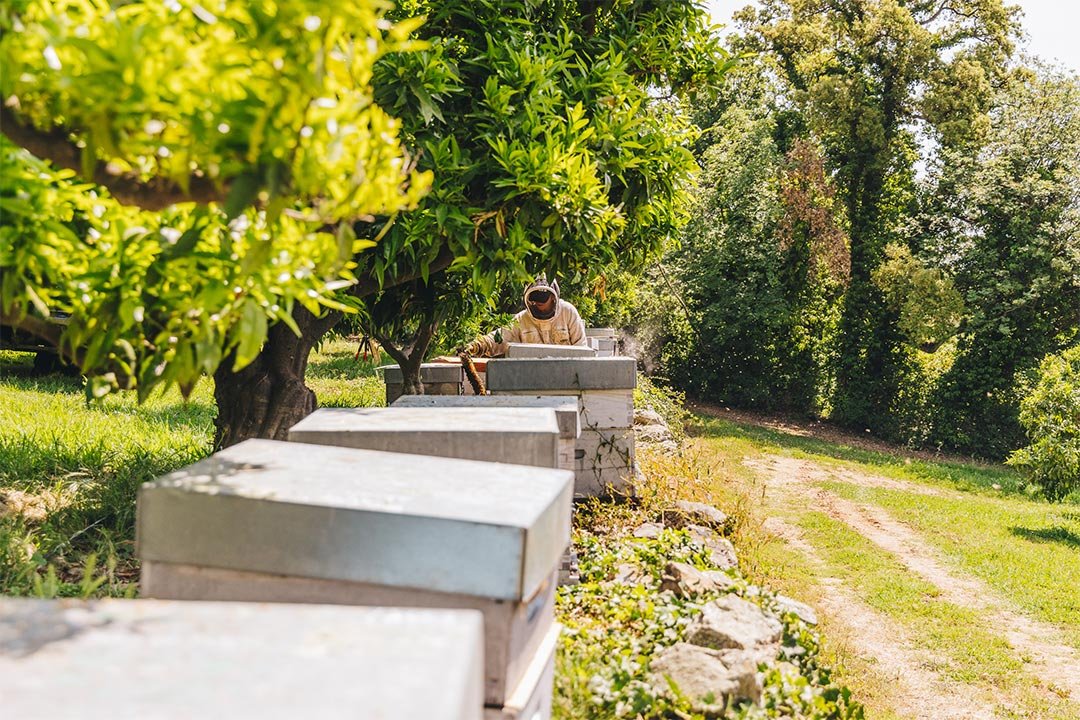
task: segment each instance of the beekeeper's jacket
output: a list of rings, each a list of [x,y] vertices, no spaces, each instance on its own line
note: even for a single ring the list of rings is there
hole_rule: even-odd
[[[545,320],[535,318],[527,308],[517,314],[509,325],[477,339],[477,357],[498,357],[506,354],[510,343],[548,344],[563,345],[587,345],[584,322],[576,308],[570,303],[560,298],[554,316]]]

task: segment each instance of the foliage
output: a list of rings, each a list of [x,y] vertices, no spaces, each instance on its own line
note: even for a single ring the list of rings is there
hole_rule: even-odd
[[[837,318],[837,298],[847,275],[846,237],[837,218],[832,183],[825,177],[820,156],[812,145],[800,141],[783,154],[783,129],[757,88],[728,99],[730,107],[714,117],[719,133],[710,135],[711,143],[702,142],[704,168],[694,218],[683,233],[681,246],[670,253],[658,278],[670,295],[654,299],[670,317],[662,355],[668,376],[685,390],[717,402],[820,410],[830,369],[828,361]],[[736,84],[748,84],[744,76],[761,70],[750,66],[736,75]]]
[[[362,264],[377,276],[447,253],[453,258],[445,284],[461,288],[455,308],[440,323],[446,335],[458,337],[467,320],[511,309],[497,300],[508,297],[515,306],[519,284],[541,272],[557,277],[588,318],[596,314],[588,293],[573,293],[575,286],[604,298],[607,277],[625,277],[661,250],[686,220],[685,194],[696,166],[687,148],[694,134],[679,99],[715,84],[728,64],[701,11],[690,2],[656,4],[629,2],[583,6],[554,2],[405,2],[394,16],[428,18],[419,33],[431,46],[421,53],[390,55],[376,66],[377,101],[399,115],[421,167],[436,172],[432,191],[415,211],[404,214],[388,226],[378,249],[361,257]],[[659,99],[652,86],[673,94]],[[400,295],[404,308],[414,304]]]
[[[416,49],[406,38],[415,24],[388,24],[375,3],[331,5],[300,0],[264,4],[216,3],[212,12],[194,2],[135,3],[116,8],[73,0],[33,0],[0,10],[0,90],[5,99],[4,134],[62,166],[56,171],[4,140],[1,146],[0,195],[5,222],[2,228],[0,312],[5,323],[24,326],[58,343],[93,379],[87,389],[92,396],[137,385],[143,399],[156,387],[177,383],[186,391],[231,354],[231,367],[240,368],[255,358],[273,322],[291,323],[297,303],[316,313],[333,302],[329,293],[355,282],[349,257],[368,243],[357,243],[348,220],[409,207],[430,183],[429,174],[412,171],[398,139],[398,124],[372,102],[371,67],[385,53]],[[39,319],[57,311],[73,315],[62,336]]]
[[[659,588],[664,566],[669,562],[685,562],[703,569],[711,569],[707,553],[684,531],[665,529],[657,538],[605,538],[580,531],[575,537],[575,546],[580,558],[581,584],[559,588],[557,612],[566,629],[561,638],[556,692],[561,700],[574,693],[573,718],[700,718],[689,711],[687,700],[666,698],[646,680],[650,659],[656,650],[679,641],[689,620],[701,606],[719,595],[715,590],[684,599]],[[815,632],[792,613],[784,613],[783,656],[792,666],[766,671],[763,708],[747,704],[732,709],[725,718],[862,718],[860,707],[852,701],[848,690],[831,682],[829,671],[818,663],[819,640]],[[776,610],[772,594],[754,587],[736,576],[734,592],[769,609]],[[640,577],[636,582],[612,581],[618,572],[630,569]]]
[[[156,388],[178,382],[187,393],[202,374],[212,373],[226,354],[235,351],[235,365],[247,364],[258,352],[269,321],[290,321],[291,308],[298,302],[315,310],[334,301],[327,293],[328,280],[348,285],[353,275],[338,257],[338,242],[331,234],[307,232],[299,222],[283,216],[271,226],[263,213],[248,211],[226,224],[223,213],[213,209],[149,213],[118,205],[105,191],[71,180],[71,171],[55,171],[0,138],[0,175],[4,177],[0,200],[5,222],[0,231],[4,249],[0,249],[0,303],[8,320],[18,321],[27,301],[41,318],[57,312],[72,315],[60,342],[84,372],[98,371],[87,385],[88,396],[99,397],[113,389],[137,387],[142,399]],[[280,248],[270,256],[265,253],[276,243]]]
[[[940,383],[935,400],[937,442],[998,458],[1022,444],[1023,436],[1017,420],[1020,396],[1015,378],[1033,369],[1044,355],[1062,350],[1072,342],[1080,326],[1076,311],[1080,288],[1080,79],[1037,66],[1017,71],[997,97],[987,144],[978,155],[945,154],[936,170],[932,192],[941,201],[935,212],[940,219],[932,229],[943,261],[956,267],[956,284],[968,309],[954,365]]]
[[[999,1],[974,0],[942,4],[846,0],[824,5],[816,0],[765,0],[757,10],[747,9],[739,15],[745,33],[737,47],[760,52],[762,63],[782,82],[780,92],[798,118],[787,125],[821,144],[828,174],[835,178],[850,244],[850,285],[845,292],[837,345],[836,376],[831,412],[836,419],[863,428],[892,431],[889,411],[909,364],[895,316],[871,280],[889,242],[895,240],[913,195],[914,162],[917,156],[912,128],[919,126],[945,148],[970,148],[979,142],[995,82],[1004,75],[1004,64],[1011,49],[1012,12]]]
[[[185,190],[205,181],[229,190],[226,204],[231,217],[265,191],[272,216],[299,201],[315,222],[328,223],[406,206],[431,178],[413,175],[416,187],[402,198],[401,183],[410,179],[397,138],[397,123],[372,102],[371,74],[374,63],[387,53],[420,48],[407,38],[418,22],[390,25],[382,16],[382,5],[374,2],[326,3],[298,0],[265,3],[215,2],[206,7],[186,0],[164,3],[130,3],[115,8],[82,0],[32,0],[5,11],[2,16],[3,96],[18,109],[20,120],[46,132],[60,126],[77,133],[85,143],[80,162],[84,178],[93,179],[98,163],[113,164],[106,171],[115,177],[130,173],[137,180],[166,179]]]
[[[1021,402],[1019,418],[1031,441],[1030,445],[1015,452],[1009,457],[1009,464],[1026,470],[1045,495],[1052,500],[1060,500],[1073,492],[1080,491],[1080,346],[1076,346],[1060,354],[1046,357],[1039,366],[1037,382],[1032,390]]]
[[[873,272],[871,276],[874,283],[883,294],[890,308],[899,316],[898,326],[910,344],[931,353],[956,334],[963,316],[964,307],[962,298],[956,289],[953,280],[937,268],[930,268],[913,256],[909,247],[901,244],[889,244],[885,249],[885,259]]]

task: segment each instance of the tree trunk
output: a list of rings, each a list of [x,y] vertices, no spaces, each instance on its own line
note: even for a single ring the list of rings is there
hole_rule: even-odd
[[[237,372],[232,372],[232,356],[226,358],[215,373],[215,396],[218,412],[215,422],[215,448],[219,449],[253,438],[285,440],[289,428],[315,410],[317,405],[314,393],[305,385],[304,378],[311,350],[340,317],[340,313],[332,312],[323,317],[316,317],[300,306],[292,314],[303,334],[298,338],[286,324],[278,323],[270,328],[266,344],[252,363]]]
[[[215,420],[215,447],[219,449],[253,438],[286,439],[288,429],[315,410],[317,403],[314,394],[303,382],[311,350],[342,316],[337,312],[329,312],[325,317],[316,317],[299,305],[292,315],[302,334],[298,338],[285,324],[277,323],[270,328],[267,341],[254,361],[238,372],[232,372],[232,357],[226,358],[214,374],[218,414]],[[348,291],[355,297],[362,298],[383,289],[416,279],[423,270],[434,273],[447,269],[455,254],[445,245],[426,268],[418,266],[378,282],[374,275],[366,275]],[[430,338],[418,357],[422,358]]]
[[[376,339],[385,350],[398,364],[402,371],[403,384],[402,385],[402,395],[424,395],[424,388],[420,375],[421,365],[436,331],[438,325],[437,321],[422,322],[413,341],[406,350],[405,346],[398,348],[388,337],[375,335]]]

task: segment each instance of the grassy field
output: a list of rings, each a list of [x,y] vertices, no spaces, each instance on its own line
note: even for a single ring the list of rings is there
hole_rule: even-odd
[[[186,403],[175,390],[138,405],[132,392],[108,397],[102,403],[86,404],[81,379],[61,374],[35,376],[30,355],[0,351],[0,594],[60,596],[133,595],[138,568],[133,553],[135,495],[139,484],[206,456],[212,451],[214,408],[212,381],[201,382]],[[338,338],[312,354],[307,381],[323,406],[369,406],[383,403],[384,385],[372,370],[380,361],[354,359],[355,344]]]
[[[718,498],[756,497],[744,544],[744,568],[758,581],[822,605],[838,586],[895,628],[926,667],[973,702],[984,703],[995,717],[1038,718],[1080,718],[1080,698],[1041,674],[1025,651],[1005,636],[1011,628],[1001,626],[985,608],[962,601],[936,578],[914,571],[912,561],[831,509],[833,502],[858,509],[872,519],[870,529],[883,518],[899,522],[916,558],[933,557],[953,582],[976,584],[994,604],[1036,622],[1059,642],[1067,656],[1080,647],[1080,504],[1050,504],[1028,496],[1023,478],[1008,468],[885,453],[748,424],[702,417],[695,438],[696,452],[717,471],[711,483]],[[894,676],[879,670],[877,660],[860,651],[860,638],[848,636],[843,616],[826,616],[823,623],[833,663],[866,706],[868,718],[904,718]],[[793,527],[807,547],[794,547],[769,531],[765,518]]]
[[[604,509],[599,526],[637,523],[641,508],[668,502],[667,495],[713,502],[732,516],[731,538],[739,549],[741,568],[750,580],[820,606],[827,662],[838,670],[837,681],[853,688],[871,718],[914,718],[900,693],[895,672],[867,653],[842,612],[829,612],[829,596],[840,586],[850,599],[893,628],[924,671],[988,712],[987,717],[1080,719],[1077,694],[1039,673],[1039,665],[987,614],[913,568],[912,563],[834,509],[832,504],[898,523],[949,576],[973,583],[995,602],[1046,630],[1068,652],[1080,651],[1080,503],[1049,504],[1029,495],[1023,477],[1007,468],[883,451],[763,426],[701,416],[687,448],[675,458],[654,459],[645,470],[661,497]],[[214,407],[211,382],[202,383],[186,403],[174,392],[156,396],[140,407],[129,394],[87,405],[80,379],[62,375],[33,376],[29,356],[0,352],[0,594],[45,596],[129,596],[135,594],[138,570],[133,547],[135,495],[139,484],[208,455],[212,448]],[[381,405],[384,387],[373,373],[375,362],[354,359],[355,344],[337,339],[312,355],[308,379],[323,406]],[[795,529],[805,547],[783,541],[769,522]]]

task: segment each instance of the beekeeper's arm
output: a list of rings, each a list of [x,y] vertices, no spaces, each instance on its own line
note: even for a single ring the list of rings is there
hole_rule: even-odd
[[[466,353],[474,357],[497,357],[504,356],[508,350],[510,343],[517,343],[521,342],[520,326],[516,319],[508,326],[497,329],[492,333],[478,337],[465,348]]]

